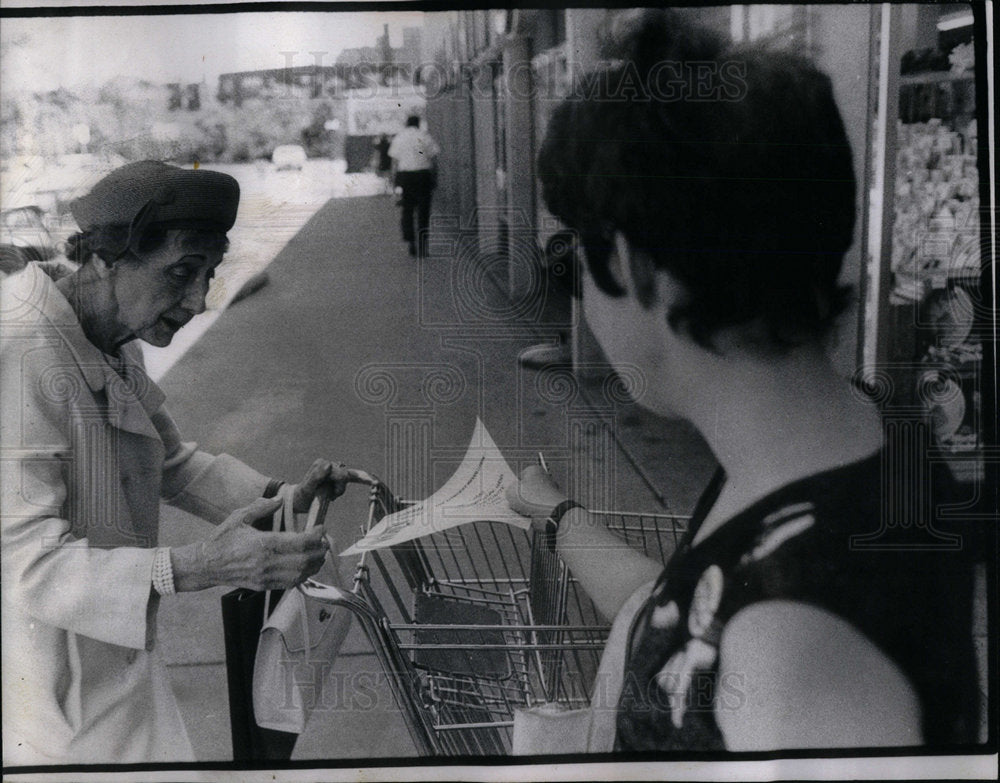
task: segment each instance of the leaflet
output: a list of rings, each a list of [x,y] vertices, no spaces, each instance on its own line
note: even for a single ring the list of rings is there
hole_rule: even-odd
[[[349,555],[386,547],[476,521],[504,522],[525,530],[530,527],[530,520],[511,509],[505,497],[506,488],[517,482],[516,476],[481,421],[477,421],[468,450],[457,470],[445,484],[430,497],[414,505],[383,518],[360,540],[340,554]]]

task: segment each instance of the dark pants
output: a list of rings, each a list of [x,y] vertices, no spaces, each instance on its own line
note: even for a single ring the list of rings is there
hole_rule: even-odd
[[[414,246],[419,238],[419,253],[426,256],[426,246],[432,193],[434,188],[434,177],[431,171],[397,171],[396,183],[402,190],[402,208],[401,223],[403,240]],[[416,215],[416,234],[414,223]]]

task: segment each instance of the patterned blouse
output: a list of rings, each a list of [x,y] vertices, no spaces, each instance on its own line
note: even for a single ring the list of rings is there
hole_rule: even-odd
[[[720,469],[699,502],[689,530],[632,626],[617,720],[617,751],[721,751],[726,747],[715,717],[717,709],[738,708],[744,696],[739,682],[719,681],[718,646],[726,624],[739,610],[755,602],[774,599],[794,600],[820,607],[848,621],[896,663],[909,680],[920,701],[925,744],[943,746],[976,742],[979,700],[972,637],[973,568],[968,553],[972,541],[921,514],[946,502],[955,488],[946,469],[922,490],[923,503],[902,504],[884,489],[883,472],[891,466],[884,450],[867,459],[802,479],[777,490],[734,517],[694,546],[690,544],[726,480]],[[904,507],[906,515],[887,513]]]

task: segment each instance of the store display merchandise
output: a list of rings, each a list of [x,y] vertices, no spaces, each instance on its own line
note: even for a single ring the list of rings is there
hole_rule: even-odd
[[[978,236],[978,174],[976,166],[976,123],[973,119],[961,132],[949,130],[938,118],[927,123],[899,124],[892,266],[894,276],[893,297],[897,302],[920,301],[932,290],[946,287],[949,278],[973,274],[979,269]]]

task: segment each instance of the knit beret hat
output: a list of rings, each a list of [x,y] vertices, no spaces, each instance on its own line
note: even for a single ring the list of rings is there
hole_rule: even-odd
[[[150,160],[127,164],[113,171],[98,182],[89,193],[73,201],[69,208],[81,230],[87,231],[97,226],[118,225],[132,226],[140,220],[143,225],[155,224],[168,228],[205,228],[226,232],[234,225],[241,191],[235,178],[223,173],[198,169],[184,169],[157,161]]]

